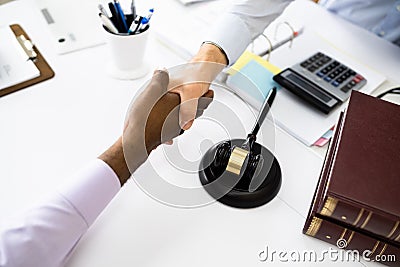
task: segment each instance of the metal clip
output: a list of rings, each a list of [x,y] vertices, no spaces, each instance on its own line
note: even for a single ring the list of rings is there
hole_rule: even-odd
[[[24,35],[21,35],[17,37],[17,39],[23,49],[29,58],[30,60],[34,60],[37,58],[37,54],[34,50],[34,46],[32,42],[29,39],[28,41]]]

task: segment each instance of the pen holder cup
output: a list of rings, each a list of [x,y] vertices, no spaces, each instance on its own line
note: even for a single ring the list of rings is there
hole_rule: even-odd
[[[107,44],[109,48],[110,58],[108,66],[108,73],[115,78],[125,80],[133,80],[142,77],[147,74],[149,69],[144,59],[145,52],[150,29],[149,27],[144,31],[137,34],[116,34],[111,32],[104,28],[107,40]]]

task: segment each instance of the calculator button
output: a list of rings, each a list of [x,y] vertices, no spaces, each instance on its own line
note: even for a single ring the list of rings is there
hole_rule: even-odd
[[[310,65],[309,64],[306,60],[305,62],[303,62],[299,65],[302,66],[304,68],[305,68]]]
[[[341,88],[341,92],[342,91],[346,93],[351,90],[353,86],[352,86],[349,84],[346,85]]]
[[[354,82],[359,83],[361,80],[359,78],[355,77],[353,79]]]
[[[338,81],[334,81],[333,80],[332,85],[336,87],[339,86],[339,82]]]
[[[323,74],[324,74],[324,75],[328,73],[330,71],[326,68],[323,69],[319,72]]]
[[[333,79],[331,78],[328,76],[324,78],[325,81],[329,82]]]
[[[306,67],[312,64],[314,62],[309,59],[307,60],[306,60],[300,64],[302,65],[300,66]]]
[[[311,66],[307,68],[310,72],[313,72],[318,69],[318,67],[314,65]]]
[[[326,75],[321,71],[316,74],[318,77],[322,77]]]
[[[334,61],[331,65],[335,67],[336,67],[341,64],[337,61]]]
[[[358,74],[354,77],[356,78],[360,80],[360,81],[365,79],[364,78],[364,77],[359,74]]]
[[[333,70],[333,72],[329,74],[329,77],[332,79],[336,78],[339,74],[339,72],[335,70],[334,72]]]
[[[325,56],[320,60],[324,63],[328,63],[331,59],[330,57],[326,56]]]
[[[340,77],[335,80],[340,84],[345,80],[341,78],[343,77]]]
[[[319,58],[323,56],[325,55],[320,52],[319,52],[313,57]]]
[[[340,66],[338,69],[338,70],[340,73],[344,72],[347,68],[343,66]]]
[[[312,62],[318,61],[317,60],[323,56],[321,53],[318,53],[308,59],[311,61]]]
[[[350,69],[349,70],[350,76],[356,75],[356,72]]]

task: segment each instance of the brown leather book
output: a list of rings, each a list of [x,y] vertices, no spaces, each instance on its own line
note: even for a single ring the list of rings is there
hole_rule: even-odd
[[[335,151],[340,143],[340,139],[343,129],[344,113],[341,113],[336,128],[335,133],[329,145],[328,152],[326,156],[317,186],[305,225],[303,229],[303,233],[334,245],[338,252],[336,256],[343,255],[342,260],[354,260],[354,250],[358,251],[358,259],[364,258],[377,261],[378,260],[382,263],[389,266],[400,266],[400,251],[399,247],[391,243],[376,239],[372,236],[362,232],[358,232],[357,229],[351,228],[345,223],[317,213],[317,204],[325,192],[324,191],[335,157]],[[347,249],[346,254],[339,254],[340,249]],[[345,258],[352,254],[352,258]]]
[[[322,196],[316,200],[316,213],[339,221],[350,227],[371,234],[400,245],[400,138],[400,106],[358,92],[353,90],[348,107],[342,117],[343,122],[337,126],[337,143],[329,147],[329,153],[332,153],[332,159],[326,167],[326,178],[321,185]]]
[[[337,250],[333,259],[331,260],[342,261],[358,261],[362,259],[366,261],[373,261],[381,263],[388,266],[400,266],[400,249],[392,245],[375,239],[369,236],[346,228],[342,226],[320,218],[315,216],[310,216],[307,220],[303,232],[306,234],[329,243],[335,246],[333,249]],[[346,251],[340,250],[342,249],[346,249]]]

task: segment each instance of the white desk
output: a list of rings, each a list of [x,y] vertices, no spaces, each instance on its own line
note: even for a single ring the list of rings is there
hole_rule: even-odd
[[[218,203],[195,209],[179,209],[163,205],[147,196],[131,181],[120,192],[81,241],[69,263],[68,267],[107,266],[262,266],[269,263],[258,261],[258,254],[267,244],[270,250],[314,250],[318,252],[329,248],[328,244],[306,236],[301,232],[319,174],[323,159],[322,151],[308,148],[281,130],[277,128],[275,150],[283,171],[283,183],[277,198],[265,206],[256,209],[242,210],[230,208]],[[121,132],[126,109],[136,89],[150,76],[134,81],[119,81],[109,78],[104,71],[106,46],[101,46],[61,56],[57,55],[48,40],[49,34],[39,13],[31,0],[13,2],[0,7],[0,24],[20,23],[35,42],[56,73],[55,78],[10,95],[0,98],[0,203],[1,221],[22,210],[67,179],[69,174],[97,156],[109,146]],[[180,58],[151,38],[146,57],[152,66],[172,66],[183,62]],[[234,100],[224,100],[222,92],[217,92],[216,99],[228,105],[235,105]],[[324,266],[340,264],[344,266],[363,266],[359,263],[336,263],[325,261]],[[316,263],[301,262],[297,266],[312,266]],[[273,265],[284,264],[274,260]],[[197,174],[191,178],[197,181]],[[366,266],[376,266],[369,262]]]

